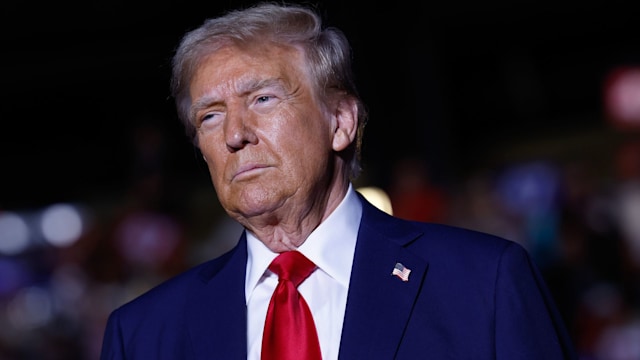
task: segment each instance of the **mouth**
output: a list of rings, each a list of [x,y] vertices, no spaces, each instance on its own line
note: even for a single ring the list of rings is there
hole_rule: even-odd
[[[236,172],[232,178],[232,180],[236,181],[241,180],[245,180],[254,176],[256,176],[269,166],[258,164],[247,164],[238,168]]]

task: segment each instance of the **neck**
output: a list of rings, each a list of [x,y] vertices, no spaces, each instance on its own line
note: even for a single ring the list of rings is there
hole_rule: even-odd
[[[288,203],[281,207],[276,211],[249,218],[236,219],[266,245],[271,251],[279,253],[285,251],[294,250],[301,246],[312,232],[335,210],[344,198],[349,186],[349,180],[334,187],[329,191],[308,199],[298,204]]]

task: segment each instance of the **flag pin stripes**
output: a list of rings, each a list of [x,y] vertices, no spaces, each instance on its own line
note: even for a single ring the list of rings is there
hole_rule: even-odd
[[[408,278],[411,271],[410,269],[406,267],[401,263],[396,263],[391,275],[394,275],[400,278],[404,282],[408,281]]]

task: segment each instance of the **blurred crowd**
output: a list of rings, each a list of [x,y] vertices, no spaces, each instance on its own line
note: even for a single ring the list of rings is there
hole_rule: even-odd
[[[171,275],[214,256],[233,246],[242,229],[225,217],[209,183],[194,184],[174,179],[163,166],[165,152],[162,135],[150,127],[140,127],[135,134],[135,148],[130,183],[125,193],[82,204],[57,205],[58,214],[45,221],[44,210],[27,214],[4,209],[0,213],[0,360],[92,360],[98,358],[103,328],[110,311]],[[452,224],[496,234],[523,244],[533,255],[544,274],[572,335],[582,360],[640,360],[640,139],[631,137],[617,146],[610,160],[610,169],[597,168],[587,158],[561,162],[548,159],[534,159],[478,171],[458,182],[444,186],[433,181],[427,165],[418,156],[396,160],[388,184],[381,190],[389,196],[390,211],[399,217]],[[28,240],[21,245],[15,239],[29,231]]]
[[[428,171],[418,160],[399,161],[395,181],[389,191],[395,215],[426,221],[444,222],[499,235],[522,244],[532,253],[544,276],[565,320],[582,360],[625,360],[640,359],[640,142],[638,138],[622,142],[613,152],[609,169],[604,170],[589,159],[574,159],[563,163],[542,159],[514,163],[502,168],[479,171],[454,188],[443,188],[431,183]]]

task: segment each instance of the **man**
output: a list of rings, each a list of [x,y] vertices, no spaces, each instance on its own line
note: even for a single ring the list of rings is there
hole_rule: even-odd
[[[312,315],[310,348],[320,347],[316,359],[572,359],[576,358],[560,317],[537,269],[521,246],[494,236],[446,226],[399,220],[377,209],[354,190],[350,181],[359,173],[359,148],[366,114],[352,79],[348,41],[338,29],[323,28],[317,15],[303,7],[262,4],[209,20],[183,38],[174,56],[172,88],[180,116],[208,166],[218,198],[228,214],[246,228],[235,249],[171,279],[113,312],[108,321],[101,359],[287,359],[278,349],[273,358],[265,353],[271,350],[271,319],[280,315],[272,312],[271,297],[280,292],[279,273],[269,264],[281,254],[302,254],[316,267],[306,280],[286,291],[299,292]],[[307,342],[295,340],[292,351],[305,350]],[[291,337],[304,332],[301,326],[286,336]],[[282,329],[285,320],[277,320],[274,326]],[[310,359],[311,355],[295,355],[291,358]]]

